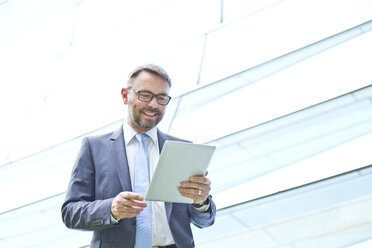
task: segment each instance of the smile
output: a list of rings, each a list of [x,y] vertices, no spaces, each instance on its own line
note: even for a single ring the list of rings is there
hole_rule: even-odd
[[[158,115],[158,112],[147,111],[145,110],[141,112],[147,116],[152,117],[154,117]]]

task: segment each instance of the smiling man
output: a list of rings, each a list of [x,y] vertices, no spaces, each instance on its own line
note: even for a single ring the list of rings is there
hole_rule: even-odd
[[[144,195],[156,166],[157,161],[163,145],[166,140],[186,141],[163,133],[156,126],[163,118],[167,105],[171,99],[169,95],[171,81],[167,73],[160,66],[149,64],[138,67],[129,75],[126,87],[121,90],[123,102],[128,109],[127,115],[121,128],[111,133],[92,137],[83,138],[82,146],[73,169],[65,201],[62,206],[62,217],[66,226],[70,228],[94,231],[91,247],[116,248],[143,248],[157,247],[180,248],[195,247],[193,236],[191,229],[191,223],[201,228],[214,224],[216,207],[210,195],[210,180],[205,176],[197,175],[190,177],[189,181],[182,182],[178,190],[181,195],[193,199],[194,204],[151,202],[144,201]]]

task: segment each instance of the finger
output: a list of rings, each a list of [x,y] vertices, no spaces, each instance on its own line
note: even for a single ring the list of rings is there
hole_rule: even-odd
[[[147,204],[144,200],[143,202],[143,196],[140,194],[133,192],[122,192],[120,193],[119,194],[119,198],[118,202],[121,204],[129,206],[135,206],[143,208],[147,206]]]
[[[189,182],[182,182],[181,185],[182,188],[191,188],[195,189],[210,190],[210,184],[195,183],[191,182],[187,181]]]
[[[207,195],[203,194],[199,195],[198,193],[199,193],[198,191],[195,195],[196,191],[191,191],[183,189],[181,189],[179,188],[180,193],[182,196],[190,198],[194,200],[194,203],[200,203],[205,201],[207,197]]]
[[[141,212],[144,208],[148,207],[147,206],[146,202],[145,205],[141,206],[126,206],[124,205],[119,208],[123,210],[123,211],[136,213],[137,212]]]
[[[210,191],[205,190],[190,188],[185,188],[179,187],[179,192],[182,194],[187,194],[188,196],[192,196],[192,198],[198,198],[202,197],[203,198],[208,196],[209,192]]]
[[[147,207],[147,202],[145,201],[131,200],[130,203],[131,205],[130,206],[134,207],[138,207],[143,208]]]
[[[114,204],[112,207],[112,211],[111,211],[113,215],[116,219],[129,218],[134,217],[141,213],[143,209],[147,206],[147,203],[145,202],[140,202],[141,206],[139,206],[127,205],[122,203]],[[127,201],[129,200],[125,200],[127,203],[134,200]]]
[[[143,201],[143,196],[140,194],[133,192],[126,192],[128,191],[119,193],[119,195],[121,198],[128,199],[132,199],[140,201]]]
[[[196,183],[209,184],[210,182],[208,178],[204,176],[193,176],[189,178],[189,181],[192,182]]]
[[[117,202],[117,204],[122,206],[131,207],[144,208],[148,205],[147,204],[145,201],[141,201],[129,199],[119,199]]]
[[[127,199],[126,197],[138,198],[141,199],[140,195],[139,194],[135,195],[130,192],[127,194],[129,192],[123,192],[119,194],[113,199],[112,206],[112,210],[115,215],[120,214],[118,213],[122,214],[124,212],[134,212],[138,211],[136,209],[140,211],[147,206],[147,203],[143,201],[132,199]],[[129,210],[130,208],[134,208],[134,210]]]
[[[139,215],[142,211],[143,210],[137,209],[128,209],[124,210],[122,209],[117,211],[117,215],[121,217],[121,218],[131,216],[135,216]]]
[[[117,205],[113,205],[111,208],[111,212],[115,219],[119,219],[128,218],[135,216],[136,216],[143,210],[140,208],[134,208],[123,206]]]
[[[135,212],[119,212],[119,214],[115,218],[119,219],[128,218],[132,218],[138,216],[141,212],[142,211],[139,211]]]

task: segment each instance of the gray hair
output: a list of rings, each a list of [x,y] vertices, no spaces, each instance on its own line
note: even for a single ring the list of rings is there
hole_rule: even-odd
[[[140,72],[145,71],[156,75],[162,78],[168,83],[169,87],[171,87],[171,80],[167,72],[161,67],[157,65],[153,64],[147,64],[136,67],[130,74],[129,74],[127,82],[127,87],[132,87],[136,78]]]

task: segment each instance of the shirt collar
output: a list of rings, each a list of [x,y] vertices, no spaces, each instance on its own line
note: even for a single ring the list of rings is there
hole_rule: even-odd
[[[123,125],[124,139],[126,144],[124,145],[128,145],[137,133],[127,122],[128,121],[124,121]],[[157,127],[155,127],[150,130],[145,133],[151,138],[151,140],[155,143],[153,144],[157,144],[158,140],[157,131]]]

